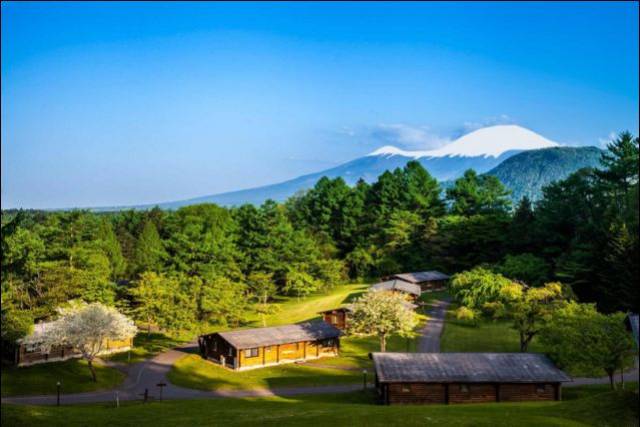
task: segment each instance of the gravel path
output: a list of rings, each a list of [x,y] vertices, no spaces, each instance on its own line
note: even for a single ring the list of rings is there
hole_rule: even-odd
[[[418,342],[418,352],[440,352],[440,339],[445,321],[446,311],[449,304],[449,299],[443,299],[441,300],[435,300],[432,304],[427,314],[428,314],[429,318],[424,328],[420,332],[421,336]]]

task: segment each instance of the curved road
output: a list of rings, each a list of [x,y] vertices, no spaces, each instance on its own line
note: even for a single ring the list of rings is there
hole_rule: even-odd
[[[258,397],[289,396],[305,394],[338,393],[353,391],[362,389],[362,384],[355,384],[317,387],[299,387],[272,389],[260,388],[245,390],[226,390],[206,391],[184,388],[171,384],[167,379],[167,375],[174,363],[186,354],[192,353],[196,346],[194,342],[186,346],[172,349],[158,355],[147,361],[133,364],[129,367],[126,378],[120,386],[114,389],[102,391],[68,394],[62,394],[61,399],[61,404],[70,404],[108,402],[115,402],[117,396],[120,401],[133,400],[142,400],[146,388],[150,398],[156,400],[160,398],[159,383],[167,384],[162,391],[162,399],[197,399],[234,397],[238,398],[247,397]],[[44,395],[42,396],[2,397],[2,403],[26,404],[35,405],[56,405],[56,395]],[[120,364],[119,369],[123,369]]]

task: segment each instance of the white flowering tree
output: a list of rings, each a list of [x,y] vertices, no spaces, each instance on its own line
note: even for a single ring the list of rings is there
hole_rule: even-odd
[[[93,381],[97,381],[96,373],[93,364],[94,359],[103,351],[107,340],[126,340],[136,335],[137,329],[132,320],[120,313],[115,308],[106,306],[100,303],[73,303],[68,308],[58,308],[59,318],[50,324],[42,334],[32,336],[26,339],[33,345],[38,346],[45,352],[49,352],[52,347],[59,346],[70,346],[80,353],[87,362]]]
[[[349,319],[349,332],[365,335],[377,335],[380,341],[380,351],[385,353],[387,337],[395,333],[405,337],[412,336],[418,321],[416,313],[406,305],[406,298],[398,293],[382,291],[364,293],[352,306],[352,312]]]

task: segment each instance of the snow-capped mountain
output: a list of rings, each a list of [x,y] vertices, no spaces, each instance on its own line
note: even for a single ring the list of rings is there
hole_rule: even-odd
[[[369,154],[333,168],[302,176],[280,183],[249,189],[160,204],[159,207],[171,209],[199,203],[216,203],[221,205],[260,204],[268,199],[282,201],[299,191],[313,187],[318,180],[324,176],[331,178],[341,177],[349,184],[354,184],[361,178],[369,182],[375,181],[383,172],[404,166],[409,160],[417,160],[439,181],[450,181],[462,175],[470,167],[479,173],[487,173],[508,159],[521,153],[533,150],[559,150],[555,155],[535,157],[544,159],[545,165],[538,170],[539,176],[531,178],[532,174],[527,174],[527,188],[533,188],[539,192],[538,181],[563,178],[571,172],[585,166],[591,166],[596,160],[597,153],[590,152],[580,156],[572,154],[568,157],[564,151],[570,150],[532,131],[516,125],[500,125],[475,130],[435,150],[421,151],[408,151],[392,146],[382,147]],[[509,177],[510,182],[520,182],[512,176],[518,174],[518,170],[512,167],[502,174]],[[564,161],[562,168],[553,169],[553,164]],[[153,207],[153,205],[135,207],[142,209]],[[540,161],[533,160],[535,164],[530,167],[537,167]],[[113,210],[119,208],[102,208],[102,210]],[[581,152],[587,148],[577,148]]]
[[[496,158],[509,151],[520,151],[554,147],[560,145],[528,129],[515,125],[498,125],[484,128],[473,131],[438,149],[423,151],[406,151],[393,146],[384,146],[369,154],[369,156],[392,156],[397,155],[417,159],[421,158],[458,157],[491,157]]]

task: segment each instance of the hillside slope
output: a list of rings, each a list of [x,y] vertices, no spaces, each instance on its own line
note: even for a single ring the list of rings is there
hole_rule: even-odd
[[[517,201],[526,196],[533,200],[541,199],[543,187],[551,183],[565,178],[572,173],[582,168],[598,166],[602,150],[595,147],[554,147],[550,148],[522,152],[507,159],[487,173],[495,176],[512,191],[512,200]]]

